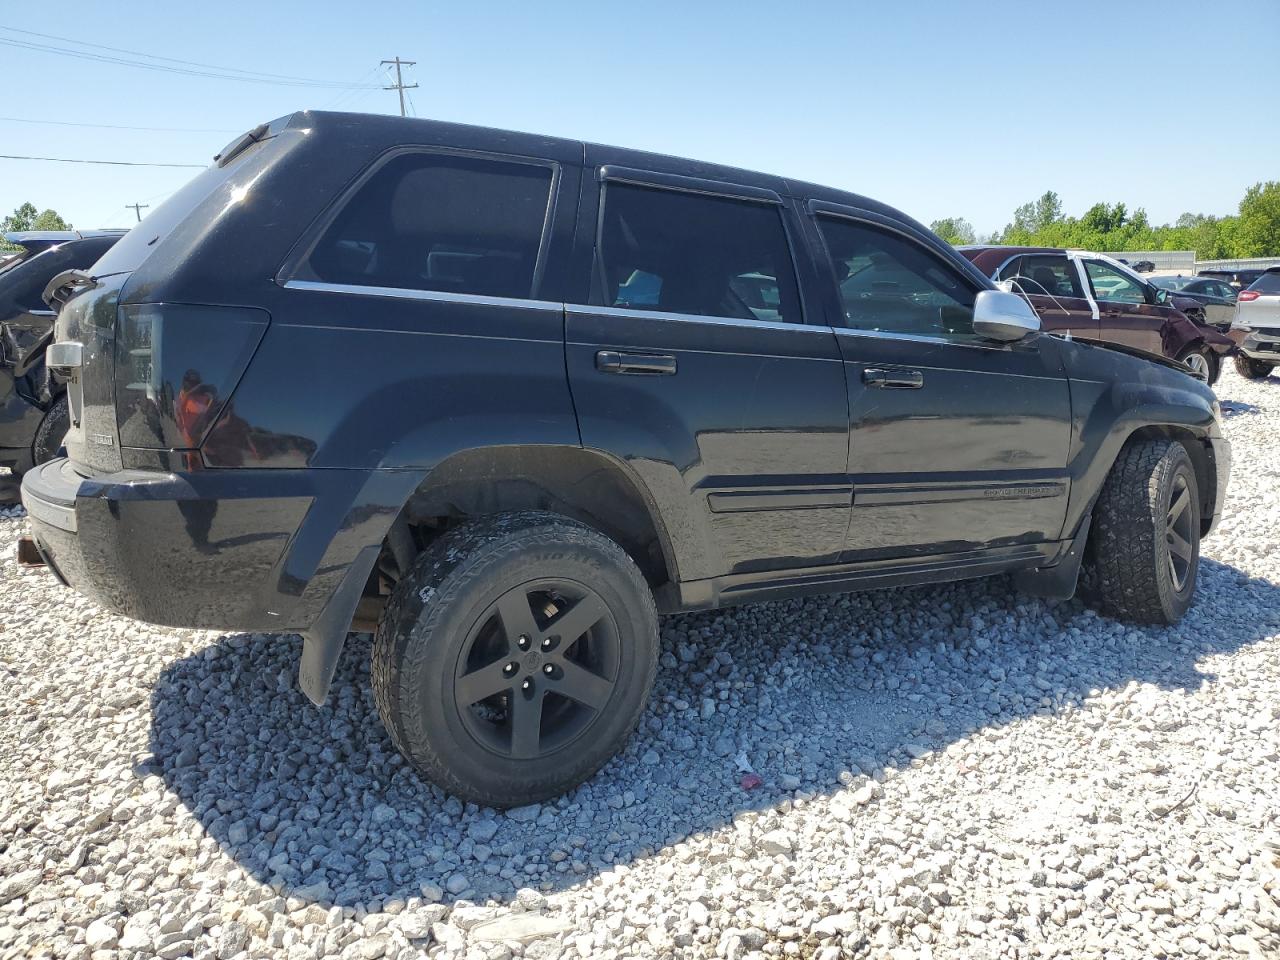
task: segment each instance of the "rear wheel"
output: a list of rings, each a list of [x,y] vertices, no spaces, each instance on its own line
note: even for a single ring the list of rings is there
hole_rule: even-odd
[[[70,427],[69,407],[65,392],[56,399],[49,409],[37,430],[32,443],[32,457],[30,467],[37,466],[55,458],[63,445],[64,439]],[[19,475],[26,471],[14,470],[15,474]]]
[[[1118,457],[1095,505],[1082,576],[1087,595],[1106,614],[1123,620],[1170,624],[1177,622],[1188,608],[1195,591],[1200,547],[1200,499],[1194,467],[1186,449],[1176,441],[1160,439],[1129,442]]]
[[[658,648],[656,611],[651,593],[637,566],[617,544],[585,525],[550,513],[503,514],[466,523],[429,546],[394,590],[381,619],[374,643],[372,681],[379,712],[396,746],[420,773],[459,798],[497,807],[525,804],[556,796],[584,781],[620,750],[637,725],[655,676]]]
[[[1213,384],[1218,379],[1219,367],[1217,356],[1209,349],[1201,346],[1201,348],[1190,348],[1179,357],[1179,361],[1196,373],[1204,377],[1208,383]]]
[[[1260,361],[1238,353],[1234,361],[1237,372],[1243,377],[1252,380],[1258,380],[1266,378],[1271,372],[1275,365],[1264,361]]]

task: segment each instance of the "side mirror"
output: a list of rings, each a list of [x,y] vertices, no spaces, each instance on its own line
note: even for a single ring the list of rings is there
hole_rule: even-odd
[[[1167,302],[1169,297],[1169,291],[1164,288],[1155,288],[1155,302],[1158,304],[1163,304]]]
[[[972,326],[975,334],[995,341],[1010,342],[1020,340],[1041,329],[1040,319],[1033,309],[1021,296],[999,290],[982,290],[976,295]]]

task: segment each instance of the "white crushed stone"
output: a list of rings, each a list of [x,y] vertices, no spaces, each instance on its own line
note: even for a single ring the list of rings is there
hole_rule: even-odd
[[[1280,377],[1252,384],[1226,370],[1220,386],[1236,460],[1226,520],[1206,546],[1199,595],[1183,624],[1165,630],[1105,621],[1075,602],[1053,606],[1012,594],[1003,580],[751,606],[663,621],[664,655],[651,708],[625,754],[569,797],[500,814],[465,806],[419,781],[400,760],[380,726],[368,687],[368,638],[349,643],[330,705],[316,710],[295,688],[297,638],[171,630],[105,615],[44,573],[20,570],[12,558],[22,510],[0,511],[0,956],[90,960],[376,957],[556,958],[679,957],[1103,958],[1280,957]],[[740,754],[764,784],[743,790]]]

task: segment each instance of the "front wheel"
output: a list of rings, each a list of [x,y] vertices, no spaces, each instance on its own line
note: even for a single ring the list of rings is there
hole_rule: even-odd
[[[1125,446],[1112,469],[1095,504],[1082,575],[1087,595],[1106,614],[1122,620],[1164,624],[1176,623],[1188,609],[1196,588],[1200,542],[1200,498],[1194,466],[1185,447],[1176,441],[1155,439],[1132,441]]]
[[[378,709],[395,745],[421,774],[461,799],[498,807],[522,805],[556,796],[585,781],[622,748],[638,723],[654,679],[658,655],[657,616],[651,592],[636,564],[617,544],[591,528],[555,514],[530,512],[496,515],[465,523],[429,545],[395,588],[380,621],[373,648],[372,682]]]
[[[1237,372],[1243,377],[1250,380],[1259,380],[1268,377],[1275,365],[1268,362],[1256,360],[1241,354],[1237,354],[1234,361]]]
[[[1201,376],[1211,385],[1218,379],[1219,369],[1218,359],[1211,349],[1205,348],[1190,348],[1179,357],[1179,362],[1183,363],[1188,369]]]

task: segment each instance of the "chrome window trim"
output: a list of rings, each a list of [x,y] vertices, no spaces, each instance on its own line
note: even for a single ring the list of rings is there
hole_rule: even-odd
[[[564,307],[567,313],[575,315],[589,315],[625,318],[635,318],[686,323],[698,323],[740,327],[748,329],[767,329],[828,334],[832,331],[831,327],[811,324],[687,314],[672,312],[566,303]]]
[[[292,279],[283,284],[283,288],[316,292],[382,297],[382,298],[456,303],[536,310],[561,310],[565,305],[559,302],[406,288],[399,288]]]
[[[943,345],[957,347],[969,347],[987,350],[1003,351],[1011,345],[992,342],[961,340],[940,336],[869,330],[847,327],[831,327],[838,336],[842,335],[885,340],[893,340],[934,345]]]

